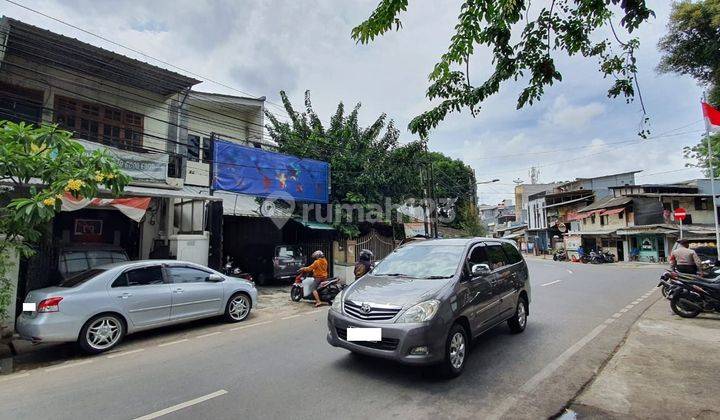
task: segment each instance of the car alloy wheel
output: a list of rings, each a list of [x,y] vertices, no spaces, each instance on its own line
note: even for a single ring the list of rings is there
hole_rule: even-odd
[[[93,321],[91,325],[87,328],[86,335],[86,343],[95,350],[101,351],[106,350],[114,346],[120,339],[122,335],[122,326],[120,322],[117,318],[110,316],[101,317]]]
[[[237,321],[241,321],[245,319],[249,313],[250,309],[250,304],[249,300],[247,296],[241,294],[236,296],[231,299],[228,310],[228,314],[232,320]]]
[[[521,328],[525,328],[527,320],[527,315],[524,302],[521,300],[517,308],[517,318],[518,324]]]
[[[450,356],[450,360],[451,364],[454,369],[459,370],[462,366],[464,362],[466,350],[466,347],[464,335],[458,331],[452,336],[449,347]]]

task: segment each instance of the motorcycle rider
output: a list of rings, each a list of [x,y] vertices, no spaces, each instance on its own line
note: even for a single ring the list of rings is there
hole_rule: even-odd
[[[678,241],[679,246],[674,250],[672,251],[669,259],[671,268],[681,273],[690,274],[701,274],[702,266],[702,262],[695,252],[695,251],[689,248],[689,240],[682,239]]]
[[[373,253],[367,249],[363,249],[358,257],[358,261],[355,265],[354,270],[355,279],[358,279],[370,271],[372,265],[372,261],[374,257]]]
[[[315,260],[312,264],[306,267],[302,267],[299,271],[304,272],[311,272],[314,278],[307,278],[302,281],[304,296],[308,296],[311,291],[316,302],[314,306],[318,307],[323,305],[323,303],[320,299],[317,287],[328,278],[328,263],[324,256],[323,252],[321,250],[317,250],[310,256]]]

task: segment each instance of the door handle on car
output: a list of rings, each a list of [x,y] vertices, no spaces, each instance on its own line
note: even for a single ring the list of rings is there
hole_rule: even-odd
[[[131,296],[133,296],[131,295],[133,294],[125,292],[127,293],[123,293],[120,295],[118,295],[118,298],[125,299],[126,299]]]
[[[178,288],[173,291],[175,293],[183,293],[183,289],[182,288]]]

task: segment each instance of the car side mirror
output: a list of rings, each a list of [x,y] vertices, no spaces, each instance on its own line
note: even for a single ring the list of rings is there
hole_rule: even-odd
[[[224,281],[224,277],[220,276],[222,275],[215,274],[211,274],[206,278],[206,282],[218,283]]]
[[[476,277],[483,276],[490,274],[491,270],[488,264],[484,264],[480,263],[482,264],[476,264],[472,265],[471,270],[472,277]]]

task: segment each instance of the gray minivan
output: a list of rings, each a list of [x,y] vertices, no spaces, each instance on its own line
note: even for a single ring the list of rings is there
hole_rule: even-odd
[[[384,259],[370,272],[345,289],[329,311],[327,340],[332,345],[358,353],[395,360],[403,363],[419,365],[437,364],[447,376],[457,376],[462,372],[472,339],[506,320],[513,333],[520,333],[526,328],[530,299],[530,284],[527,264],[514,244],[507,240],[484,238],[443,239],[414,242],[400,247]]]

